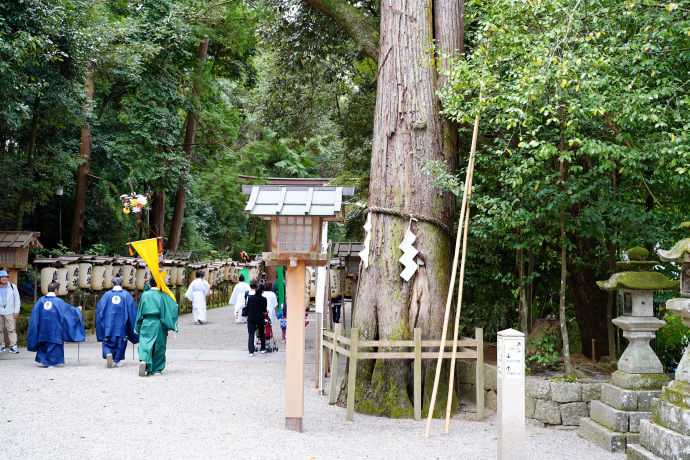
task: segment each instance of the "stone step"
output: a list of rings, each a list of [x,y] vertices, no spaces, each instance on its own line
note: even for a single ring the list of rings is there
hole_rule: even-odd
[[[578,433],[579,436],[596,445],[612,453],[621,453],[625,452],[626,444],[626,437],[624,433],[618,433],[613,431],[589,418],[581,418]]]
[[[643,411],[622,411],[608,405],[600,401],[592,401],[590,404],[590,417],[595,421],[614,431],[635,433],[639,432],[639,424],[641,419],[652,419],[652,413]]]
[[[662,399],[667,401],[677,406],[683,406],[690,407],[690,384],[676,380],[663,388],[662,395]]]
[[[628,444],[626,450],[627,456],[627,460],[664,460],[663,458],[656,455],[646,449],[638,444]]]
[[[690,438],[674,431],[648,420],[644,420],[640,425],[640,445],[656,455],[668,460],[690,460]]]
[[[690,409],[675,405],[665,400],[655,400],[653,406],[652,411],[653,419],[656,424],[661,425],[669,429],[677,432],[685,436],[690,436]]]
[[[601,401],[608,405],[620,410],[627,411],[651,411],[653,398],[661,398],[662,390],[633,390],[625,389],[608,383],[602,384],[601,397]]]
[[[628,431],[629,423],[629,419],[628,412],[619,410],[600,401],[592,401],[590,404],[590,418],[594,421],[604,426],[613,431],[623,433]]]

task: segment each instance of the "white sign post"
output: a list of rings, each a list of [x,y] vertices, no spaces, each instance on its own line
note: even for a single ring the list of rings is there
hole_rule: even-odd
[[[497,355],[498,359],[497,374],[498,391],[497,398],[498,433],[498,460],[521,460],[525,458],[525,335],[521,332],[512,329],[508,329],[498,332]]]

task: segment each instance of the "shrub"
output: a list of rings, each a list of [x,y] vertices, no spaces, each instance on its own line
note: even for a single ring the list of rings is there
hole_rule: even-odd
[[[659,330],[657,336],[657,354],[665,369],[672,361],[679,362],[686,347],[690,339],[690,329],[682,324],[682,318],[670,312],[668,312],[663,318],[667,325]]]

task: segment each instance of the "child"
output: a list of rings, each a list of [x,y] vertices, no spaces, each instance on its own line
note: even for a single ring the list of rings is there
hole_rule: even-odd
[[[279,312],[276,317],[279,319],[279,322],[282,334],[282,342],[285,343],[286,341],[286,328],[287,326],[285,313],[286,313],[284,308],[279,311]]]

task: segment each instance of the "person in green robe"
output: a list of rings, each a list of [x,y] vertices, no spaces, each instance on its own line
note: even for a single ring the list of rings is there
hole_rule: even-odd
[[[150,278],[150,289],[142,294],[139,304],[135,328],[135,332],[140,333],[140,338],[138,350],[140,363],[139,368],[139,376],[155,374],[160,374],[165,367],[166,361],[165,356],[168,330],[178,331],[178,305],[168,294],[158,290],[155,278]]]

